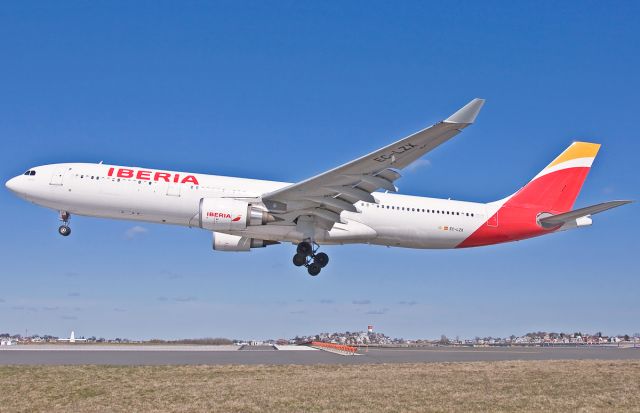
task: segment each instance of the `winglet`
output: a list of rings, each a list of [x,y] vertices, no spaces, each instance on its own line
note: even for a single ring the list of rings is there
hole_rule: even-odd
[[[451,123],[472,124],[480,111],[485,101],[485,99],[475,98],[463,107],[446,119],[444,122]]]

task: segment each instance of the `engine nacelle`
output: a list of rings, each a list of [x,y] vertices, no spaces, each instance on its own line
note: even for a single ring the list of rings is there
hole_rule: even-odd
[[[199,226],[204,229],[225,231],[242,230],[248,226],[261,225],[275,221],[274,217],[266,211],[247,202],[230,198],[201,198],[199,206]]]
[[[213,238],[212,246],[214,250],[223,251],[248,251],[252,248],[259,248],[278,243],[279,242],[264,240],[260,240],[229,234],[216,232],[212,232]]]

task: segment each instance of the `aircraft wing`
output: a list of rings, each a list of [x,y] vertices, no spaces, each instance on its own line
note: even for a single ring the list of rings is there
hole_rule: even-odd
[[[340,221],[340,213],[344,210],[357,212],[355,205],[358,201],[377,202],[372,193],[380,189],[391,191],[398,191],[393,182],[401,176],[398,170],[406,167],[427,153],[456,135],[463,129],[473,123],[484,103],[483,99],[475,98],[445,120],[350,162],[305,180],[263,195],[262,200],[270,211],[276,214],[283,214],[285,220],[292,220],[302,215],[309,215],[317,218],[329,228],[335,223]]]
[[[610,201],[578,209],[564,213],[544,217],[539,219],[540,225],[546,228],[550,228],[558,225],[562,225],[576,220],[576,219],[591,215],[626,204],[633,202],[629,200],[617,200],[615,201]]]

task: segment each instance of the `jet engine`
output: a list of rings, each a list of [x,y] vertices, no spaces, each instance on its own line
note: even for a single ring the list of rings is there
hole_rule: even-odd
[[[241,230],[246,229],[247,226],[262,225],[275,221],[275,218],[265,210],[248,202],[229,198],[201,198],[199,206],[199,226],[204,229],[226,231]]]
[[[264,247],[268,245],[279,244],[275,241],[261,240],[223,233],[216,232],[212,232],[213,238],[212,246],[214,250],[223,251],[248,251],[252,248],[257,248]]]

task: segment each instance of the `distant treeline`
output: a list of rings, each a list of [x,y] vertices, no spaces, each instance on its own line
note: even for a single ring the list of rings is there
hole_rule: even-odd
[[[185,344],[208,345],[230,345],[235,343],[231,340],[226,338],[195,338],[193,339],[167,340],[157,339],[152,339],[148,341],[148,343],[157,344]]]

